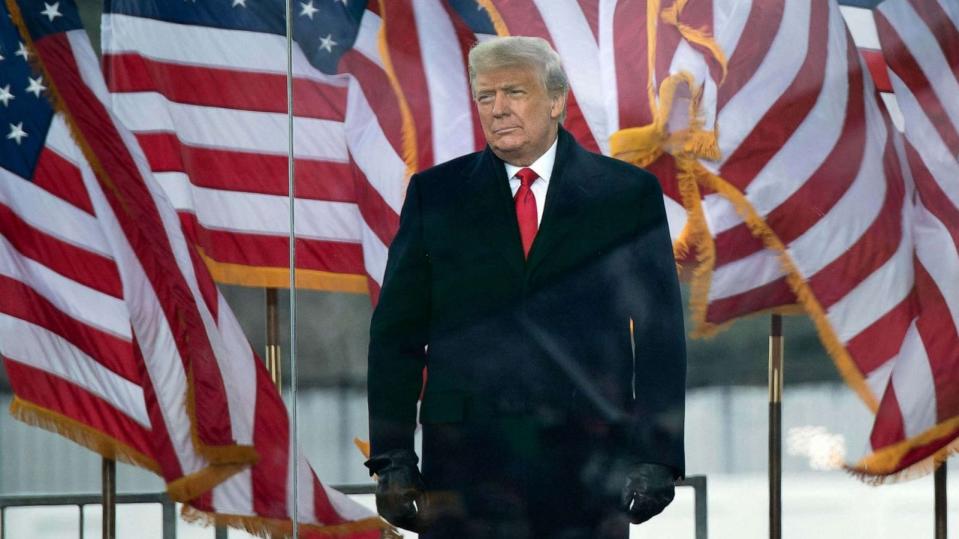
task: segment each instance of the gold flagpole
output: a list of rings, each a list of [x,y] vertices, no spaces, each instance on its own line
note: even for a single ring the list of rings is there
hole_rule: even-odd
[[[266,288],[266,348],[265,361],[272,380],[279,392],[282,390],[282,374],[280,348],[279,340],[278,303],[278,293],[276,288]]]
[[[947,461],[943,461],[936,470],[934,474],[935,502],[935,539],[946,539],[947,535],[947,495],[946,490],[947,468]]]

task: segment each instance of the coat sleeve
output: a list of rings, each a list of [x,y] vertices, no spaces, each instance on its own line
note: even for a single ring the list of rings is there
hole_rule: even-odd
[[[637,276],[629,307],[634,326],[634,397],[628,419],[627,430],[631,448],[638,461],[661,464],[671,467],[678,478],[684,474],[684,417],[686,370],[685,336],[682,304],[672,247],[660,186],[654,176],[646,174],[637,234],[633,247],[633,275]]]
[[[423,221],[416,175],[409,184],[397,234],[390,246],[383,284],[378,303],[374,311],[371,324],[367,379],[371,445],[371,454],[376,455],[397,449],[413,450],[413,438],[416,422],[416,405],[422,386],[422,372],[425,365],[430,311],[430,261],[423,237]]]

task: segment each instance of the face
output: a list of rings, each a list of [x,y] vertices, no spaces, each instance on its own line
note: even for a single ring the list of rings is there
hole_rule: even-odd
[[[558,120],[565,104],[563,96],[550,97],[535,68],[525,67],[508,67],[476,75],[474,85],[479,118],[487,141],[495,154],[506,162],[518,166],[528,166],[545,152],[554,142],[558,128]]]

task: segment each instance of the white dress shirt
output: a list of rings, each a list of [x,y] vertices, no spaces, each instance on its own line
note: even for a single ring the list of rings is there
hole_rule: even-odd
[[[545,205],[545,201],[550,177],[554,164],[557,150],[558,136],[548,150],[528,167],[520,167],[505,163],[506,171],[509,181],[511,191],[514,198],[521,185],[521,181],[516,177],[516,173],[523,168],[531,168],[539,177],[531,184],[530,188],[535,198],[537,210],[537,227],[541,223]]]

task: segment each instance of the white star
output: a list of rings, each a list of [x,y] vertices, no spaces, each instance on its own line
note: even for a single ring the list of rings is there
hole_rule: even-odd
[[[308,2],[301,2],[301,9],[300,16],[306,16],[312,20],[315,13],[319,11],[314,5],[313,0],[309,0]]]
[[[232,7],[235,7],[240,6],[246,8],[246,0],[233,0],[232,3]]]
[[[21,56],[25,59],[23,60],[28,60],[30,53],[29,51],[23,42],[20,41],[18,51],[14,55]]]
[[[28,76],[29,84],[27,88],[26,87],[26,92],[34,94],[38,99],[41,92],[47,89],[42,83],[43,81],[43,76],[39,76],[35,79]]]
[[[13,94],[10,91],[10,84],[8,84],[4,87],[0,88],[0,102],[2,102],[5,107],[8,106],[9,101],[15,98]]]
[[[332,53],[332,47],[338,44],[334,41],[331,34],[329,34],[325,37],[321,37],[321,43],[319,47],[321,50],[325,50]]]
[[[52,5],[48,4],[44,1],[45,9],[40,14],[47,16],[51,23],[57,17],[63,16],[59,11],[59,2],[56,2]]]
[[[11,123],[10,126],[11,131],[6,138],[15,140],[18,145],[20,145],[22,138],[26,137],[29,135],[22,129],[23,121],[15,125]]]

